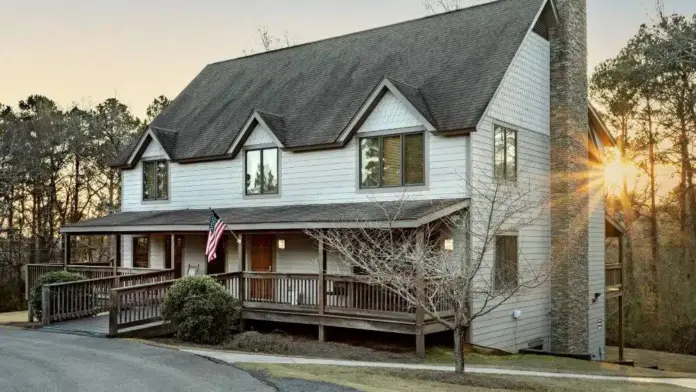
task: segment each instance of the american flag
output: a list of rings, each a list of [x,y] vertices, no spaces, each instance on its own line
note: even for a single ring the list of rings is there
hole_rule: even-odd
[[[206,246],[206,250],[205,254],[209,263],[217,258],[216,250],[218,243],[223,234],[225,230],[225,224],[223,220],[211,209],[211,213],[209,223],[209,227],[208,238]]]

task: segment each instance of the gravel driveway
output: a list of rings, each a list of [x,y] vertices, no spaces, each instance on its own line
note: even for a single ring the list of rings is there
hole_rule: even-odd
[[[247,372],[188,353],[145,345],[129,341],[52,333],[0,327],[0,388],[4,392],[32,392],[36,391],[77,392],[160,391],[164,392],[187,391],[251,391],[255,392],[304,390],[333,392],[346,391],[342,388],[293,380],[273,380],[274,386],[253,377]]]

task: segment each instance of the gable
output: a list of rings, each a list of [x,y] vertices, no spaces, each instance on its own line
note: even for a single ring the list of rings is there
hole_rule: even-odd
[[[262,123],[257,123],[244,144],[246,146],[263,145],[272,144],[276,144],[275,139],[268,128],[266,128]]]
[[[274,115],[264,120],[287,149],[302,150],[324,147],[340,147],[344,145],[342,138],[346,129],[356,117],[376,85],[388,75],[398,81],[397,89],[439,132],[473,130],[483,116],[495,92],[526,34],[530,31],[547,0],[502,0],[481,5],[315,42],[211,64],[205,67],[153,122],[151,127],[178,133],[171,156],[174,160],[192,162],[198,160],[230,159],[230,146],[241,147],[245,125],[250,113],[260,110]]]
[[[413,127],[423,125],[413,112],[413,109],[408,107],[397,98],[391,91],[387,91],[366,119],[358,131],[359,133],[402,128]]]
[[[141,159],[150,158],[162,158],[167,156],[167,155],[164,149],[161,145],[156,139],[151,140],[141,157]]]

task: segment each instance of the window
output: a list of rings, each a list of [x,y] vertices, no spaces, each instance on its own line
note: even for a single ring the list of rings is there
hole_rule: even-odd
[[[168,165],[167,161],[162,160],[160,161],[151,161],[143,162],[143,200],[147,201],[160,200],[168,200],[168,195],[169,191],[168,186]]]
[[[495,267],[494,271],[495,275],[494,286],[498,289],[508,289],[516,287],[518,278],[518,238],[515,236],[496,236],[495,253]]]
[[[245,179],[246,183],[245,190],[246,195],[278,194],[278,148],[267,148],[265,149],[246,150],[246,168]]]
[[[149,268],[149,237],[133,237],[133,267],[140,268]]]
[[[371,188],[425,185],[425,176],[424,133],[415,133],[413,134],[405,134],[363,138],[359,139],[360,151],[360,188]]]
[[[495,150],[495,175],[496,179],[502,179],[510,181],[516,181],[517,171],[517,144],[516,131],[499,126],[496,125],[494,130]]]

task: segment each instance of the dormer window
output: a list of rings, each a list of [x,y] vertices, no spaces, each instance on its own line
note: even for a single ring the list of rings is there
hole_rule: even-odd
[[[278,148],[264,148],[260,149],[246,150],[245,163],[246,168],[245,179],[245,191],[246,195],[255,195],[278,194]]]
[[[168,162],[165,160],[160,160],[156,161],[147,161],[143,162],[143,201],[154,201],[169,200],[169,185]]]
[[[360,149],[360,188],[366,189],[425,185],[425,178],[424,133],[402,134],[359,138]]]

